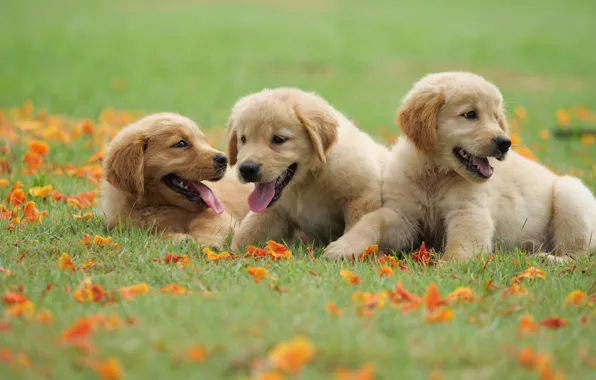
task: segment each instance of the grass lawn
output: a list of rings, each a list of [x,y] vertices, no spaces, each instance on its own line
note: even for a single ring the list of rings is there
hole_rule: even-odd
[[[318,258],[322,252],[291,245],[291,259],[242,259],[211,261],[194,245],[168,242],[140,231],[108,231],[92,212],[99,169],[96,153],[122,124],[136,118],[139,112],[174,111],[192,117],[206,130],[215,146],[224,149],[223,127],[234,100],[264,87],[295,86],[318,92],[384,143],[398,133],[392,120],[401,97],[418,77],[431,71],[472,70],[497,83],[505,94],[517,147],[559,172],[577,175],[596,191],[596,142],[589,139],[556,140],[547,132],[558,123],[572,128],[596,126],[596,51],[594,47],[596,3],[591,0],[560,1],[544,0],[484,2],[465,0],[427,2],[334,0],[273,1],[221,0],[39,1],[4,2],[0,15],[0,203],[7,207],[0,221],[0,291],[3,295],[0,318],[0,379],[148,379],[293,378],[312,379],[343,378],[338,369],[350,371],[358,379],[424,379],[554,379],[563,374],[567,379],[593,379],[596,374],[596,260],[593,256],[559,267],[520,252],[498,252],[463,263],[426,267],[407,255],[389,276],[380,277],[381,262],[330,263]],[[17,217],[36,219],[30,207],[16,206],[19,191],[9,193],[18,180],[38,211],[48,211],[41,223],[27,222],[21,229],[10,211],[18,207]],[[30,149],[44,149],[43,143],[28,147],[30,140],[45,140],[50,148],[40,163]],[[259,283],[249,274],[248,267],[263,267],[269,272]],[[135,289],[142,293],[126,300],[120,289],[143,283]],[[189,257],[177,263],[155,262],[169,254]],[[460,287],[459,293],[472,298],[468,301],[448,294]],[[68,252],[76,270],[70,272],[66,258]],[[441,298],[449,298],[445,305],[434,296],[435,285]],[[576,289],[577,298],[568,305],[567,296]]]

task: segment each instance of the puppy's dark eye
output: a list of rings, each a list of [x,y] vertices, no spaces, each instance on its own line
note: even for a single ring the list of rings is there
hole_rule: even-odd
[[[241,136],[241,140],[242,144],[245,144],[246,142],[246,137],[245,136]]]
[[[478,118],[476,111],[470,111],[460,115],[466,119],[470,120],[474,120]]]
[[[276,145],[280,145],[284,143],[288,140],[288,138],[277,135],[274,135],[272,138],[271,142]]]
[[[172,147],[175,148],[185,148],[190,146],[190,145],[187,141],[183,140],[180,140],[180,141],[173,145]]]

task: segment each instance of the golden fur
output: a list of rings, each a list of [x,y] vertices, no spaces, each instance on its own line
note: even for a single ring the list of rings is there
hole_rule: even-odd
[[[445,250],[444,259],[453,260],[467,259],[479,252],[490,252],[497,246],[510,249],[519,248],[534,252],[552,251],[550,258],[560,262],[567,255],[583,255],[596,247],[596,200],[588,188],[577,178],[556,175],[540,164],[510,151],[506,157],[495,154],[495,138],[505,136],[507,132],[503,107],[503,98],[498,88],[481,77],[471,73],[449,72],[428,75],[417,82],[404,99],[398,113],[398,123],[404,134],[394,146],[384,174],[383,207],[365,216],[346,234],[327,248],[325,255],[330,258],[342,258],[360,254],[367,246],[379,243],[381,247],[400,251],[414,248],[422,241]],[[468,171],[456,156],[456,148],[463,148],[466,152],[479,157],[487,157],[495,173],[488,179]],[[474,109],[478,116],[475,120],[469,120],[462,115]]]
[[[363,215],[381,206],[381,182],[382,166],[389,153],[387,148],[377,143],[318,95],[292,88],[264,89],[240,99],[232,109],[228,124],[230,164],[237,165],[236,170],[241,181],[247,181],[241,173],[242,165],[250,162],[260,165],[255,190],[249,199],[249,204],[258,187],[267,183],[271,183],[295,163],[297,167],[294,175],[275,203],[265,202],[257,212],[250,212],[242,222],[231,243],[234,249],[250,244],[261,243],[269,239],[279,240],[290,239],[297,232],[304,233],[309,241],[326,244],[342,235]],[[274,143],[274,135],[282,138],[283,143]]]
[[[252,187],[240,184],[231,173],[225,175],[227,166],[225,158],[219,164],[215,162],[216,155],[226,156],[209,146],[203,134],[192,120],[177,114],[167,113],[158,113],[143,118],[121,130],[107,146],[104,162],[104,177],[102,184],[101,208],[104,220],[109,229],[121,224],[147,229],[155,233],[164,233],[166,237],[180,240],[191,239],[201,244],[219,247],[235,227],[237,220],[241,220],[248,212],[246,199]],[[225,212],[218,214],[203,201],[191,201],[167,185],[164,178],[172,173],[194,182],[203,182],[221,197]],[[181,139],[189,143],[188,147],[174,147]]]

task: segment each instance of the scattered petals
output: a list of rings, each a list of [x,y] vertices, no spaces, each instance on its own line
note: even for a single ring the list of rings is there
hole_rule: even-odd
[[[530,334],[535,333],[539,330],[539,324],[535,323],[534,319],[531,315],[527,314],[526,314],[521,317],[518,327],[518,330],[521,334],[526,335]]]
[[[36,317],[37,321],[41,324],[51,324],[54,320],[54,316],[53,314],[50,310],[44,309],[38,312]]]
[[[189,362],[204,362],[208,359],[208,354],[207,350],[204,345],[199,345],[191,347],[187,350],[185,354],[184,359]]]
[[[183,287],[174,283],[161,287],[160,292],[161,292],[165,294],[179,295],[183,295],[188,293],[188,291]]]
[[[81,269],[82,271],[90,269],[96,266],[97,265],[97,261],[94,259],[88,259],[87,262],[80,267],[80,271]]]
[[[28,298],[21,293],[12,291],[7,291],[3,296],[3,302],[7,305],[12,305],[25,303],[25,302],[29,301]]]
[[[366,363],[360,368],[354,371],[351,371],[347,369],[339,369],[335,371],[335,380],[371,380],[375,379],[375,372],[374,368],[371,363]]]
[[[271,350],[268,355],[270,360],[277,369],[293,374],[297,374],[301,371],[302,367],[308,363],[314,358],[315,350],[313,343],[306,337],[300,336],[280,343]]]
[[[248,272],[253,278],[256,284],[262,281],[263,277],[268,275],[269,273],[267,269],[260,267],[248,267]]]
[[[343,314],[343,312],[334,302],[330,301],[326,303],[325,309],[326,311],[329,315],[337,317],[341,317]]]
[[[379,277],[391,277],[393,274],[393,269],[389,266],[384,266],[380,268],[379,269]]]
[[[288,249],[288,248],[281,244],[277,243],[273,240],[269,240],[268,242],[267,240],[268,255],[274,260],[279,260],[284,258],[287,259],[292,258],[292,254]]]
[[[356,275],[350,271],[346,269],[341,269],[340,271],[340,275],[344,280],[347,284],[354,285],[358,285],[360,282],[360,278]]]
[[[546,279],[546,274],[540,269],[534,267],[530,267],[522,272],[517,278],[518,280],[522,280],[523,278],[527,278],[533,280],[536,278]]]
[[[206,247],[202,250],[205,255],[207,255],[207,262],[223,260],[223,259],[227,259],[231,258],[231,254],[228,252],[222,252],[218,254],[214,252],[210,249]]]
[[[565,300],[566,305],[582,306],[587,304],[588,302],[588,294],[580,290],[573,290],[566,298],[566,302]]]
[[[64,253],[60,256],[59,261],[59,267],[61,270],[65,270],[73,272],[76,270],[73,262],[71,258],[67,253]]]
[[[456,300],[457,300],[468,303],[472,302],[475,300],[475,296],[473,291],[471,288],[467,287],[460,287],[458,288],[457,288],[453,291],[447,296],[447,299],[455,301]]]
[[[28,300],[22,303],[14,304],[8,307],[5,312],[7,316],[21,318],[30,319],[33,317],[35,310],[35,305],[30,301]]]
[[[123,378],[123,372],[119,361],[113,357],[109,359],[105,360],[98,363],[94,366],[94,370],[100,379],[105,380],[119,380]]]
[[[121,287],[119,290],[125,300],[129,300],[137,296],[138,295],[145,294],[149,292],[149,288],[148,284],[143,282],[138,284],[127,287]]]
[[[539,322],[540,326],[549,328],[554,329],[558,329],[566,326],[568,323],[566,319],[559,317],[547,317]]]
[[[431,314],[427,315],[426,320],[428,324],[441,323],[450,322],[453,318],[453,314],[454,314],[453,310],[449,308],[442,308]]]

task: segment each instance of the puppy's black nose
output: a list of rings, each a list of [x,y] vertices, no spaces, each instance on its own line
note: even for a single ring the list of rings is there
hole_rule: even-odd
[[[494,142],[498,150],[501,154],[503,154],[507,153],[512,144],[510,138],[506,136],[499,136],[494,139]]]
[[[251,182],[255,182],[259,177],[259,173],[260,165],[253,161],[244,161],[239,166],[239,170],[241,175],[246,181]]]
[[[218,153],[214,158],[214,162],[216,167],[220,167],[227,166],[228,161],[226,155],[221,153]]]

